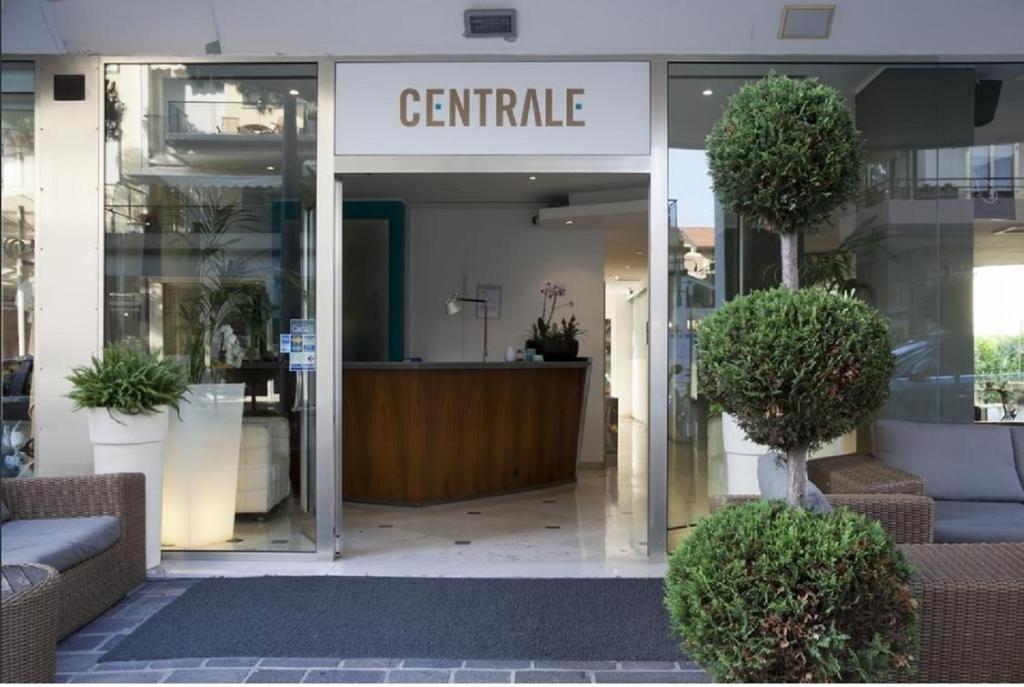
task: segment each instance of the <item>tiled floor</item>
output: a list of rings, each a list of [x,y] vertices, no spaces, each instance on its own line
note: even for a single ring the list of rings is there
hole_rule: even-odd
[[[646,481],[647,447],[646,426],[625,418],[620,423],[618,469],[581,469],[576,484],[498,497],[423,508],[404,508],[345,503],[343,514],[343,556],[336,561],[314,562],[200,561],[164,560],[161,575],[212,575],[301,574],[523,577],[662,576],[665,566],[646,559]]]
[[[101,656],[154,614],[187,590],[194,580],[152,580],[102,616],[63,641],[58,648],[57,675],[58,682],[127,683],[166,682],[170,683],[245,682],[437,683],[490,682],[499,683],[604,682],[677,683],[708,682],[707,675],[694,663],[598,661],[478,661],[469,657],[452,660],[429,660],[410,658],[363,658],[341,657],[304,658],[255,657],[202,657],[147,661],[99,662]]]

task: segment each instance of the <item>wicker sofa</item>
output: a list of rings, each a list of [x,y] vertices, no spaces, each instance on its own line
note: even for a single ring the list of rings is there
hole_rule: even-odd
[[[114,543],[99,553],[60,572],[56,582],[58,602],[58,637],[64,637],[89,622],[145,581],[145,496],[143,475],[124,473],[70,477],[5,479],[0,483],[3,503],[9,511],[11,520],[3,525],[4,530],[17,521],[63,518],[84,518],[98,516],[113,516],[119,520],[120,532]],[[4,563],[36,562],[5,559]]]

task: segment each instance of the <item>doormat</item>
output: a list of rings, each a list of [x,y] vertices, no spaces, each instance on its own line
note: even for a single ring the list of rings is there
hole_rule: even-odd
[[[99,660],[103,661],[142,660],[222,656],[463,659],[482,660],[568,660],[673,661],[686,659],[670,632],[661,579],[514,579],[339,577],[301,577],[213,578],[196,583],[183,595],[150,618]]]

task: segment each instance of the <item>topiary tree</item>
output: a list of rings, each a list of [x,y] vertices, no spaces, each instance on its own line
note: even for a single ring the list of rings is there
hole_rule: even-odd
[[[774,501],[761,500],[722,509],[702,521],[672,555],[668,567],[665,601],[674,631],[682,637],[684,651],[703,666],[717,682],[858,682],[891,681],[895,673],[907,672],[916,649],[916,605],[909,585],[911,571],[902,554],[885,534],[880,524],[843,508],[821,515]]]
[[[788,501],[799,506],[806,490],[806,453],[850,431],[886,401],[893,362],[888,322],[878,311],[850,295],[838,294],[816,288],[793,291],[783,287],[734,299],[704,319],[697,334],[700,357],[698,380],[702,393],[729,412],[752,440],[785,453],[789,478]]]
[[[825,221],[835,209],[855,197],[859,186],[861,163],[861,140],[842,96],[838,91],[813,79],[795,79],[770,73],[766,78],[744,85],[729,101],[720,120],[715,124],[706,142],[710,174],[717,199],[724,207],[752,221],[766,230],[780,234],[782,251],[782,283],[790,289],[799,288],[797,233]]]

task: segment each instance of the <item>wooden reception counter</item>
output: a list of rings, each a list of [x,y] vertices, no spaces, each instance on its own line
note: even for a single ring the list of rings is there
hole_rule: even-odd
[[[576,476],[590,364],[588,359],[570,362],[514,363],[346,363],[343,367],[343,498],[347,501],[419,506],[474,498],[571,482]]]

